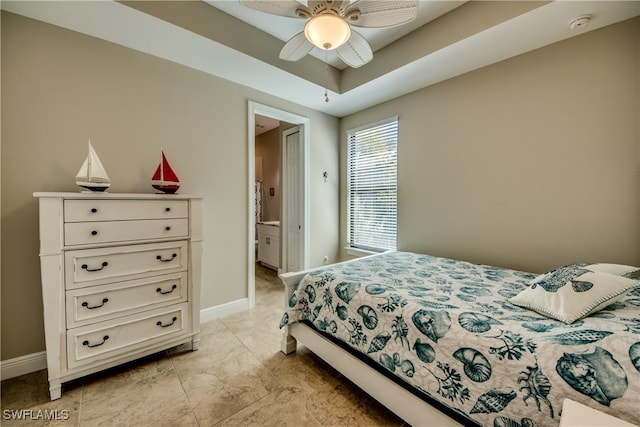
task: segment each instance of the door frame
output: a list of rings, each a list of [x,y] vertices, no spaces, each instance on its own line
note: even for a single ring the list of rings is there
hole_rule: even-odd
[[[293,124],[299,126],[302,137],[303,175],[303,192],[301,200],[303,213],[303,222],[302,226],[303,236],[302,255],[303,269],[307,269],[309,262],[309,144],[310,137],[309,126],[309,118],[252,101],[248,101],[248,213],[248,256],[247,279],[249,308],[255,308],[255,193],[255,115],[257,114]],[[280,225],[281,235],[281,241],[287,237],[282,230],[287,230],[286,216],[282,215],[282,208],[289,196],[287,189],[281,186],[282,195],[281,200],[281,221]],[[280,174],[281,184],[286,173],[286,164],[282,161]],[[280,272],[286,272],[286,265],[282,265]]]

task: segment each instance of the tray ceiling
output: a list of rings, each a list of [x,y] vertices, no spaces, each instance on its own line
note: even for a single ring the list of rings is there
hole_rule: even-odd
[[[302,20],[272,16],[244,8],[233,1],[72,1],[4,1],[0,3],[3,10],[93,36],[190,67],[338,117],[344,116],[430,85],[547,45],[640,15],[640,1],[500,1],[440,2],[420,1],[418,20],[403,28],[361,31],[374,47],[374,60],[359,69],[346,68],[334,57],[326,74],[323,60],[308,56],[295,63],[279,60],[278,54],[286,39],[300,30]],[[572,31],[568,22],[585,13],[593,16],[588,26]],[[325,84],[329,87],[329,102],[324,101],[323,93]],[[291,20],[285,26],[280,19]]]

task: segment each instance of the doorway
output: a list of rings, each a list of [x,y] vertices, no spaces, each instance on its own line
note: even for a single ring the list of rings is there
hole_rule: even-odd
[[[309,136],[307,131],[309,122],[308,118],[264,105],[249,101],[248,116],[248,180],[249,184],[248,247],[248,264],[247,273],[249,309],[255,307],[255,269],[256,257],[255,244],[256,214],[256,199],[255,186],[256,178],[255,163],[256,115],[262,116],[297,125],[283,132],[282,139],[281,186],[281,210],[280,227],[282,239],[282,249],[279,273],[290,271],[308,269],[308,245],[309,203],[308,156]]]

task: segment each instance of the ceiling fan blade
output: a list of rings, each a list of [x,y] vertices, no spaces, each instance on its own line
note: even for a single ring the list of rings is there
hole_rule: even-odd
[[[240,0],[239,3],[243,6],[259,11],[281,16],[300,18],[307,18],[311,16],[309,9],[304,5],[294,0]]]
[[[381,28],[395,26],[411,21],[416,18],[418,6],[418,0],[398,0],[394,1],[384,0],[358,0],[350,5],[345,12],[345,18],[350,24],[361,27],[372,28]]]
[[[314,45],[306,39],[304,32],[300,32],[294,36],[285,44],[280,53],[279,57],[284,60],[293,61],[298,61],[308,53],[310,52]]]
[[[351,67],[357,68],[367,63],[372,60],[373,54],[370,46],[364,37],[358,33],[352,30],[351,35],[347,43],[337,48],[336,51],[341,60]]]

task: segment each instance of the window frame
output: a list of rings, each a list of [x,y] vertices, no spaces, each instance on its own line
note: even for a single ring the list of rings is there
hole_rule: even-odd
[[[399,120],[397,115],[389,118],[347,130],[346,134],[347,140],[346,148],[347,152],[346,169],[346,205],[347,215],[346,236],[347,244],[345,248],[349,255],[361,256],[388,251],[397,250],[398,218],[398,157],[399,135]],[[388,170],[393,173],[393,181],[392,185],[375,184],[366,189],[366,179],[361,179],[360,192],[375,190],[375,186],[388,192],[391,187],[393,193],[391,198],[393,206],[391,210],[381,214],[381,218],[389,217],[395,221],[393,225],[391,241],[386,241],[392,245],[373,245],[357,240],[357,236],[354,236],[354,224],[358,221],[354,217],[353,194],[359,190],[352,188],[352,170],[358,166],[353,164],[352,154],[359,149],[352,145],[358,143],[356,134],[365,131],[375,132],[376,127],[383,132],[388,132],[390,136],[396,138],[391,143],[393,147],[392,157],[394,161],[392,166]],[[362,139],[360,144],[375,144],[374,137]],[[393,128],[389,133],[389,125]],[[386,140],[384,144],[390,144]],[[385,209],[390,205],[386,205],[383,209]],[[369,233],[372,237],[375,233]],[[381,243],[386,239],[382,238]],[[374,216],[376,211],[374,208]]]

